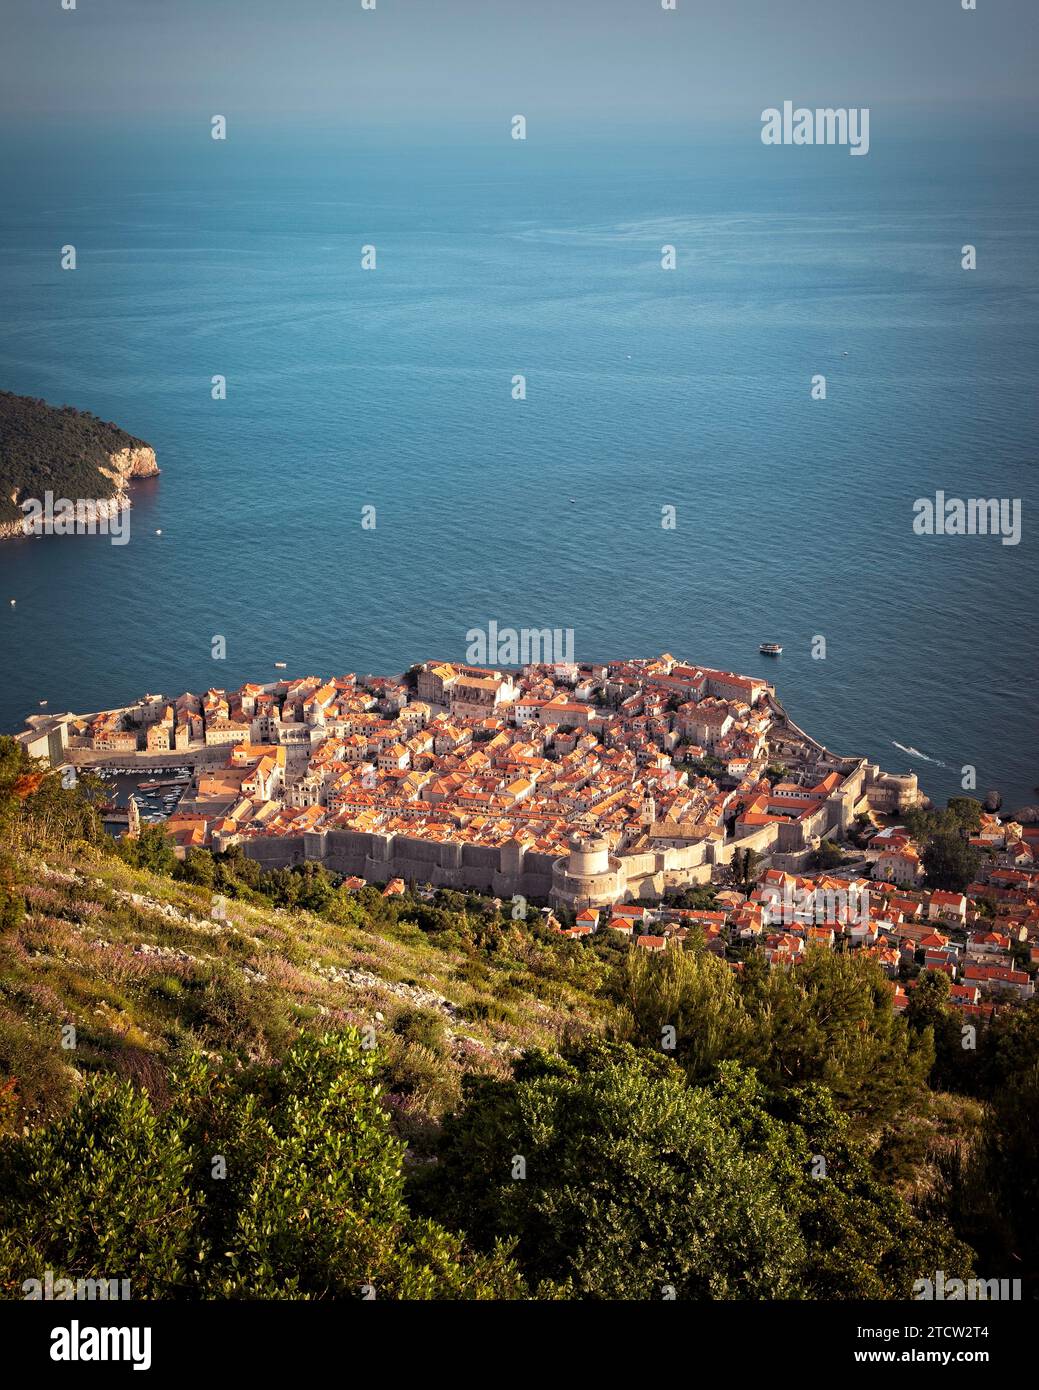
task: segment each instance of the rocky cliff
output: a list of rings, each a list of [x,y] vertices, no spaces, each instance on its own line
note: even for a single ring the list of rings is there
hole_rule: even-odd
[[[100,469],[124,485],[127,480],[155,476],[160,472],[157,463],[154,449],[144,444],[132,447],[127,447],[109,455],[110,471],[104,468]]]

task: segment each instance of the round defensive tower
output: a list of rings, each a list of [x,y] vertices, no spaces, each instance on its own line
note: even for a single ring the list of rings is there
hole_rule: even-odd
[[[567,863],[567,873],[573,876],[592,877],[609,872],[609,846],[607,840],[601,835],[586,835],[578,832],[569,837],[569,852]]]
[[[602,835],[577,832],[569,838],[567,854],[556,861],[553,867],[551,899],[554,903],[579,910],[589,906],[610,906],[624,895],[625,883],[620,861],[610,856],[609,843]]]

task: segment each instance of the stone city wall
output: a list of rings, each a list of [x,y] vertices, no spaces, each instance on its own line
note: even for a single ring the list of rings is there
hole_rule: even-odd
[[[266,868],[291,866],[308,861],[321,863],[332,872],[363,877],[371,883],[384,883],[395,877],[414,882],[509,897],[517,893],[532,899],[548,899],[555,856],[528,851],[517,856],[514,847],[481,846],[459,842],[439,842],[406,835],[389,835],[345,829],[294,836],[260,837],[242,840],[243,851]]]

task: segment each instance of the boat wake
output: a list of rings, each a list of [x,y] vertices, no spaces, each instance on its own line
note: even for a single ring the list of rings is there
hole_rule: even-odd
[[[926,762],[944,768],[950,766],[939,759],[933,758],[912,747],[893,741],[893,746],[911,756],[921,759]]]

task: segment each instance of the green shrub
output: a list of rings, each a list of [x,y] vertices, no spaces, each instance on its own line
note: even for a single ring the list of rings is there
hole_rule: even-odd
[[[407,1007],[398,1012],[393,1021],[394,1032],[408,1042],[420,1044],[439,1056],[446,1052],[446,1031],[444,1021],[439,1015],[427,1010],[415,1007]]]
[[[169,1105],[158,1113],[144,1093],[125,1081],[91,1078],[69,1115],[27,1136],[0,1141],[0,1294],[19,1298],[22,1282],[51,1268],[57,1277],[130,1278],[133,1297],[292,1298],[363,1297],[366,1289],[388,1298],[507,1298],[524,1296],[522,1283],[502,1247],[474,1257],[456,1237],[427,1219],[413,1220],[403,1202],[402,1145],[392,1137],[376,1083],[377,1060],[353,1032],[296,1042],[281,1065],[218,1070],[194,1056],[174,1079]]]
[[[510,1022],[515,1020],[515,1014],[511,1009],[493,999],[480,999],[472,1001],[461,1008],[460,1013],[463,1018],[470,1021],[483,1021]]]

